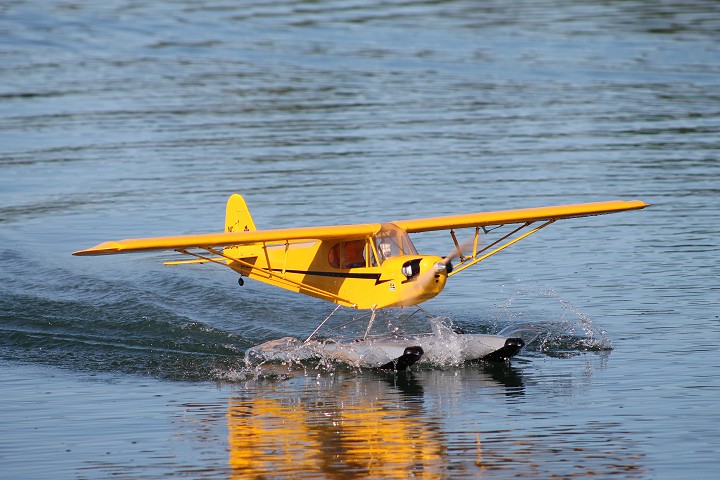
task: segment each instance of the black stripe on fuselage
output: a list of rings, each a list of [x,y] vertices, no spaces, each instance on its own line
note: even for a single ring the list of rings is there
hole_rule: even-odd
[[[349,278],[362,279],[375,280],[375,285],[384,283],[391,280],[380,280],[381,273],[360,273],[340,272],[318,271],[285,270],[286,273],[291,273],[305,275],[309,275],[338,278]],[[282,269],[270,269],[274,272],[282,272]]]

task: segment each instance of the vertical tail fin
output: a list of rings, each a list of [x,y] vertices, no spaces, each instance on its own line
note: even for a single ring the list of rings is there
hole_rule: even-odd
[[[226,209],[226,220],[225,231],[229,232],[255,231],[256,227],[249,210],[244,199],[241,195],[236,193],[229,198]]]

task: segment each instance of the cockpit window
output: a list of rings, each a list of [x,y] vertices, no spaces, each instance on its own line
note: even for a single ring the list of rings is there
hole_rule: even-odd
[[[328,262],[332,267],[345,269],[366,267],[366,240],[351,240],[353,241],[342,242],[338,243],[331,248],[328,255]]]
[[[381,229],[372,239],[362,239],[350,240],[336,243],[328,252],[328,262],[333,268],[343,269],[360,268],[370,266],[377,266],[383,263],[385,259],[405,255],[417,255],[417,251],[406,232],[393,224],[384,224]]]
[[[342,262],[343,268],[357,268],[366,266],[365,257],[365,240],[356,240],[354,241],[345,242],[343,250],[343,260]]]

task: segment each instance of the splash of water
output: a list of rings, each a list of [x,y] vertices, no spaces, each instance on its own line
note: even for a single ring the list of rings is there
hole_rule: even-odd
[[[501,308],[497,323],[510,323],[499,331],[497,335],[521,337],[526,343],[525,352],[537,352],[553,356],[565,356],[585,352],[598,352],[612,350],[612,344],[606,331],[598,328],[586,314],[566,300],[560,297],[553,288],[522,284],[518,284],[516,289]],[[528,317],[538,318],[530,321],[524,321]]]
[[[430,317],[426,319],[424,331],[418,332],[415,325],[404,325],[400,322],[392,321],[387,322],[387,331],[378,333],[378,329],[374,329],[373,334],[366,337],[360,336],[350,340],[334,338],[300,340],[294,337],[286,337],[266,342],[248,349],[245,353],[246,368],[251,368],[268,364],[279,364],[291,367],[316,362],[316,366],[331,370],[334,365],[342,365],[354,368],[385,368],[405,355],[408,347],[420,349],[422,356],[417,363],[442,368],[459,366],[469,361],[481,360],[500,351],[508,351],[507,339],[499,336],[458,332],[449,318],[443,317]]]

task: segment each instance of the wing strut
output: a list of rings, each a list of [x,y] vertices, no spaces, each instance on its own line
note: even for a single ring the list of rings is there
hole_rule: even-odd
[[[556,221],[554,218],[537,227],[512,240],[492,250],[488,253],[479,257],[477,255],[490,249],[517,233],[533,224],[535,222],[527,222],[501,238],[479,251],[476,251],[477,239],[480,230],[476,229],[475,247],[473,251],[472,261],[468,262],[468,263],[464,260],[447,275],[450,276],[454,275],[467,268],[476,264],[501,251],[519,241],[535,233]]]
[[[462,249],[458,241],[455,233],[453,229],[451,229],[450,232],[452,238],[456,249],[457,254],[461,261],[462,262],[463,262],[467,259],[466,258],[463,253]],[[476,240],[477,238],[477,230],[476,232]]]
[[[257,272],[262,272],[270,278],[274,277],[291,285],[298,287],[302,290],[310,291],[328,297],[334,302],[343,302],[348,305],[353,305],[352,302],[330,292],[314,287],[290,280],[285,277],[284,272],[280,275],[266,269],[258,268],[251,264],[240,259],[227,256],[221,251],[206,246],[203,250],[226,259],[230,261],[238,263],[248,268]],[[177,252],[189,255],[197,258],[203,261],[215,263],[224,266],[229,267],[229,265],[213,258],[204,256],[196,253],[191,252],[185,249],[176,249]],[[169,265],[175,262],[168,262]]]

